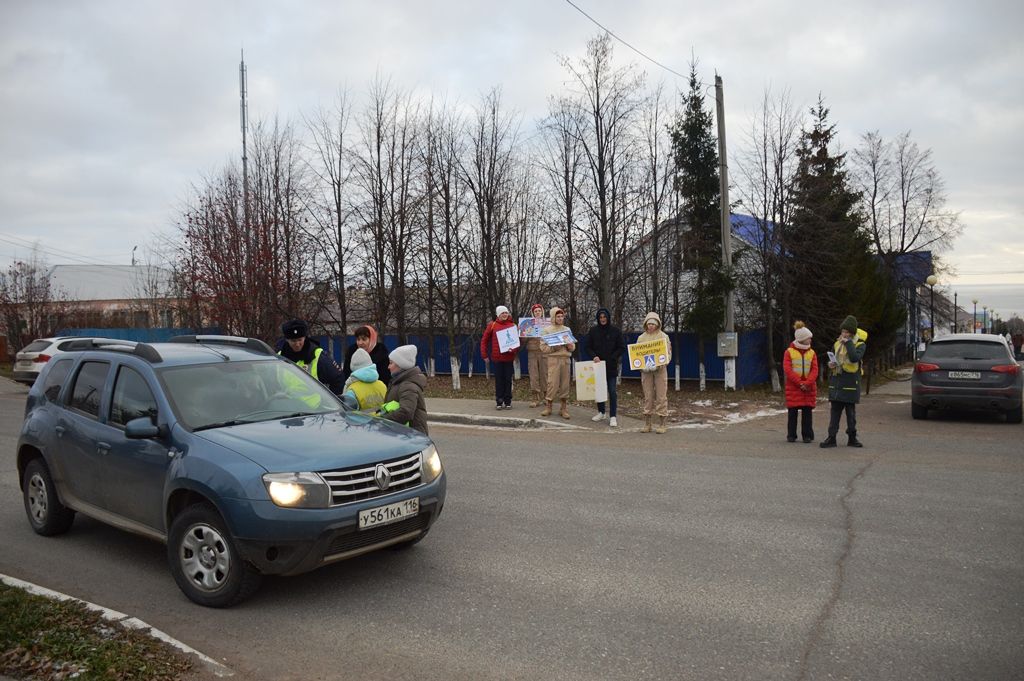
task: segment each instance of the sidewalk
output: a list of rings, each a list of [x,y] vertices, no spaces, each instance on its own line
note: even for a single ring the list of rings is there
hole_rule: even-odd
[[[555,403],[553,413],[547,417],[540,416],[543,406],[531,408],[528,402],[514,402],[511,409],[496,410],[494,401],[485,399],[426,398],[428,422],[518,429],[531,428],[539,429],[584,430],[604,432],[639,429],[642,425],[642,420],[618,414],[618,428],[609,428],[607,420],[595,422],[591,418],[597,413],[594,407],[569,404],[568,409],[571,419],[565,419],[559,416],[559,404]]]

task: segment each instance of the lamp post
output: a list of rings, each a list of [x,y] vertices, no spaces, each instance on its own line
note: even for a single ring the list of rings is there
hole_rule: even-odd
[[[955,333],[957,332],[957,320],[958,315],[957,298],[957,292],[954,292],[954,317],[952,329],[952,332]]]
[[[930,288],[930,340],[933,340],[935,336],[934,309],[934,286],[937,281],[937,278],[933,273],[927,277],[926,282]]]
[[[973,310],[972,323],[971,334],[976,333],[976,312],[978,300],[976,298],[972,300],[974,306]]]
[[[982,333],[987,333],[988,325],[988,319],[987,315],[988,307],[985,305],[983,305],[983,316]]]

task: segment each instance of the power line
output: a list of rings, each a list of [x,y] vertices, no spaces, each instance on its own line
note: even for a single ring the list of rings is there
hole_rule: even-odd
[[[12,235],[0,234],[0,242],[4,242],[15,246],[32,250],[37,250],[51,256],[75,261],[82,264],[93,265],[101,265],[118,266],[122,264],[114,262],[79,256],[68,251],[19,238]]]
[[[680,78],[687,79],[688,77],[661,63],[646,54],[614,33],[588,14],[571,0],[564,0],[589,20],[620,42],[625,45],[645,59]]]

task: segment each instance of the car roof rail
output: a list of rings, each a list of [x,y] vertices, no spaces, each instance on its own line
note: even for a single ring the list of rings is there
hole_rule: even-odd
[[[218,335],[183,335],[170,338],[168,342],[178,343],[214,344],[237,345],[242,346],[254,352],[261,354],[272,355],[276,354],[268,344],[261,340],[254,338],[249,338],[236,336]]]
[[[66,351],[109,350],[129,353],[140,357],[152,363],[160,363],[164,359],[152,345],[142,342],[118,339],[107,339],[85,338],[73,341],[68,347]]]

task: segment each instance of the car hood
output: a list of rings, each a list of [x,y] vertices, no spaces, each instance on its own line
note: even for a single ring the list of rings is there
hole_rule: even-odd
[[[431,444],[431,440],[418,432],[390,421],[352,412],[289,418],[201,431],[194,435],[238,453],[271,472],[310,471],[323,471],[358,466],[408,455],[423,450]]]

